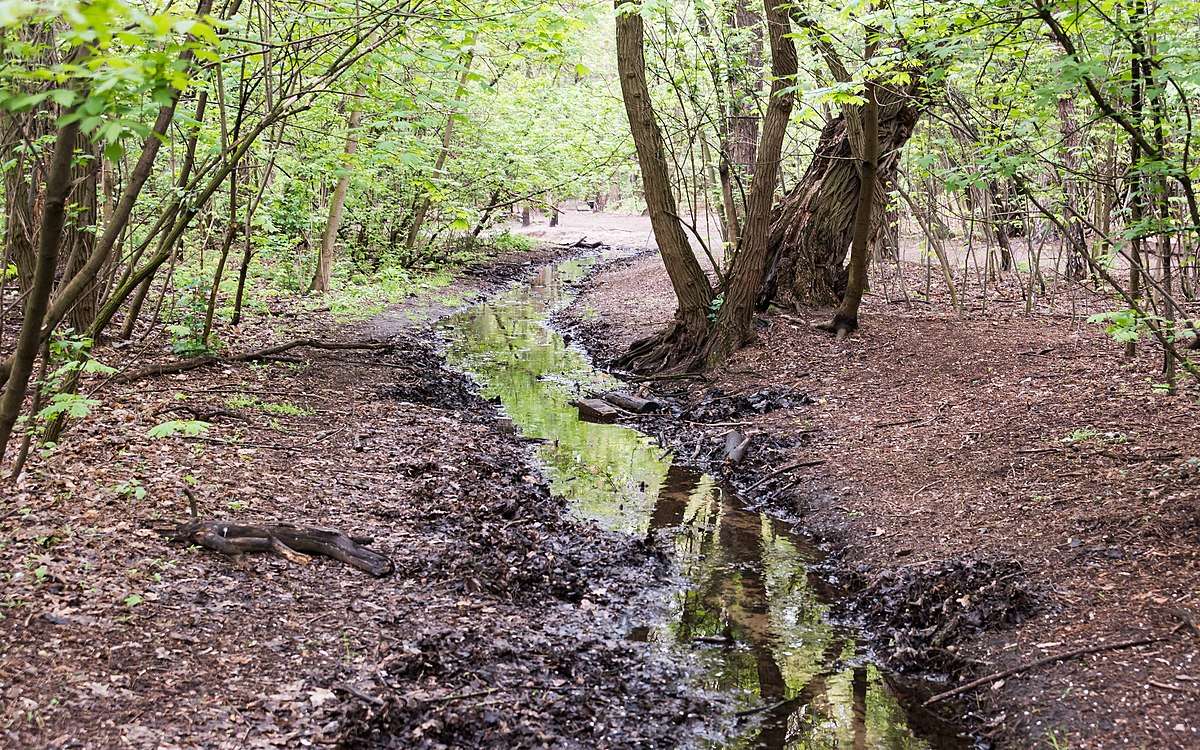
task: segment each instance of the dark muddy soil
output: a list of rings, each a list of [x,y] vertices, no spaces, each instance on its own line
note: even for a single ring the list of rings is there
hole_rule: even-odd
[[[625,640],[621,635],[650,618],[668,570],[655,549],[571,518],[546,488],[520,441],[464,378],[445,369],[428,324],[463,299],[488,292],[532,269],[522,258],[406,304],[358,332],[306,318],[307,333],[338,339],[387,335],[398,347],[390,353],[309,352],[302,362],[216,367],[124,385],[96,383],[94,416],[75,427],[53,455],[35,461],[0,507],[0,570],[4,583],[0,614],[0,745],[15,747],[295,747],[313,744],[346,747],[674,747],[711,725],[719,705],[692,689],[686,668],[649,645]],[[187,514],[183,485],[198,497],[202,516],[245,522],[289,521],[365,536],[397,565],[393,576],[377,580],[323,557],[301,566],[269,554],[230,559],[206,550],[169,543],[153,529]],[[165,407],[181,404],[223,413],[202,435],[149,438]]]
[[[831,552],[829,573],[860,588],[856,607],[845,612],[875,630],[880,657],[907,671],[945,680],[945,687],[1080,647],[1162,635],[1166,641],[1041,666],[969,692],[958,704],[935,707],[944,716],[973,723],[984,739],[1002,747],[1196,747],[1200,742],[1200,639],[1179,624],[1200,612],[1200,494],[1196,432],[1200,411],[1194,385],[1171,398],[1154,389],[1157,359],[1148,345],[1133,362],[1083,318],[1107,302],[1087,289],[1056,289],[1055,303],[1025,316],[1019,291],[1011,279],[958,316],[941,288],[906,303],[898,291],[920,289],[924,269],[902,263],[904,277],[876,278],[862,314],[864,330],[840,343],[810,327],[829,312],[765,317],[756,343],[735,355],[724,369],[696,379],[652,381],[654,392],[675,400],[677,414],[637,420],[679,453],[732,480],[746,499],[795,517]],[[560,320],[599,359],[609,359],[671,319],[674,299],[660,261],[651,255],[600,273]],[[684,415],[722,396],[759,393],[770,388],[803,394],[815,400],[761,414],[740,413],[713,425]],[[753,437],[746,458],[735,465],[724,461],[725,435],[732,429]]]

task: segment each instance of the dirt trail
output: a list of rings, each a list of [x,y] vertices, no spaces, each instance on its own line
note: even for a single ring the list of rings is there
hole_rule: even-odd
[[[979,731],[1002,747],[1067,746],[1072,748],[1149,747],[1186,748],[1200,746],[1200,633],[1189,633],[1180,618],[1200,619],[1200,460],[1195,435],[1200,413],[1194,386],[1171,398],[1150,388],[1155,366],[1148,346],[1134,363],[1121,361],[1120,348],[1082,320],[1098,300],[1086,294],[1064,295],[1066,308],[1026,318],[1012,286],[958,318],[941,292],[929,306],[896,305],[899,278],[890,279],[890,305],[881,287],[864,305],[864,330],[846,342],[835,342],[792,315],[768,318],[757,341],[704,382],[657,389],[695,404],[716,389],[730,395],[781,386],[810,396],[816,403],[740,418],[743,430],[790,443],[795,467],[759,484],[757,491],[818,535],[869,593],[860,613],[882,630],[879,649],[897,668],[950,670],[948,686],[1074,648],[1154,635],[1170,635],[1162,643],[1088,656],[1009,677],[939,710],[951,715],[975,714]],[[565,315],[579,341],[603,359],[670,319],[674,302],[659,258],[644,256],[601,272]],[[684,429],[674,440],[695,443],[698,456],[707,441]],[[916,289],[923,271],[909,267],[907,287]],[[732,477],[746,487],[767,474]],[[904,648],[923,649],[906,663]]]
[[[623,628],[647,616],[667,569],[644,544],[570,519],[544,486],[521,443],[463,378],[445,369],[428,336],[428,319],[526,272],[544,255],[490,265],[363,328],[398,342],[395,352],[307,353],[302,361],[212,368],[103,389],[93,417],[77,426],[55,455],[26,475],[0,508],[0,569],[4,575],[0,644],[0,745],[15,747],[295,747],[312,743],[345,747],[671,747],[691,736],[717,709],[692,691],[683,669],[648,645],[620,639]],[[232,561],[210,551],[168,544],[153,528],[186,515],[185,484],[199,497],[202,515],[249,522],[283,521],[324,526],[367,538],[396,563],[395,575],[377,580],[323,557],[301,566],[267,554]],[[217,414],[202,436],[151,440],[145,433],[180,406]],[[352,339],[360,333],[308,318],[305,333]]]

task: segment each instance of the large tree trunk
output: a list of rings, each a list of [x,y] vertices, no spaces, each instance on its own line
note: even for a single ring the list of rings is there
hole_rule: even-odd
[[[784,305],[832,306],[839,302],[846,288],[847,272],[844,266],[853,235],[860,182],[858,163],[852,152],[845,115],[839,114],[824,125],[812,162],[802,178],[775,208],[770,229],[770,257],[760,302],[764,305],[772,301]],[[886,199],[883,186],[893,183],[898,167],[901,149],[911,136],[919,115],[919,103],[915,96],[917,83],[902,87],[879,87],[879,150],[884,156],[878,163],[875,203],[881,206]],[[873,239],[879,224],[877,211],[870,234]]]
[[[638,371],[655,371],[690,362],[708,332],[707,312],[713,295],[709,282],[694,255],[678,218],[677,208],[670,182],[662,137],[655,119],[646,78],[643,42],[644,31],[642,18],[630,0],[615,0],[617,60],[621,89],[641,171],[646,203],[658,247],[678,301],[674,322],[660,334],[634,343],[629,352],[616,361],[618,366]]]
[[[790,24],[786,12],[774,4],[775,0],[764,0],[772,58],[772,85],[768,106],[763,124],[761,142],[756,150],[758,160],[749,196],[744,234],[729,275],[729,287],[715,324],[705,344],[700,365],[711,366],[717,365],[752,338],[754,309],[760,290],[770,246],[770,218],[783,142],[793,103],[793,94],[787,90],[797,71],[796,51],[790,36]]]

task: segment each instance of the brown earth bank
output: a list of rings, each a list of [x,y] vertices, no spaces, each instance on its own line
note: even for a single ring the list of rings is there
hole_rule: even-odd
[[[719,725],[723,704],[695,692],[686,665],[622,634],[651,617],[671,572],[656,549],[571,518],[547,489],[523,444],[463,377],[445,369],[430,323],[462,303],[524,276],[558,251],[500,260],[469,271],[449,288],[421,296],[357,330],[345,330],[326,315],[281,316],[258,330],[222,331],[222,336],[251,348],[301,335],[343,342],[369,337],[395,345],[380,351],[291,350],[281,361],[225,364],[126,383],[96,377],[85,390],[98,402],[47,458],[36,458],[0,505],[0,746],[14,747],[673,747]],[[289,522],[341,530],[391,558],[396,572],[377,579],[322,556],[301,564],[268,553],[233,557],[170,541],[159,531],[188,516],[184,487],[196,498],[200,516],[239,523]],[[170,419],[210,421],[205,433],[151,439],[148,430]],[[137,366],[171,358],[157,345]]]
[[[795,518],[832,553],[831,572],[854,580],[858,594],[842,614],[865,623],[881,659],[895,670],[941,680],[947,690],[1016,668],[930,707],[951,721],[964,722],[997,747],[1190,748],[1200,746],[1200,490],[1200,390],[1188,382],[1173,396],[1153,386],[1160,378],[1157,348],[1145,345],[1132,361],[1085,316],[1109,303],[1087,286],[1054,290],[1055,305],[1027,314],[1013,278],[954,312],[944,292],[899,294],[921,288],[926,269],[899,263],[864,302],[862,331],[840,342],[810,327],[830,312],[775,313],[760,320],[758,340],[707,377],[650,380],[643,384],[671,405],[671,416],[639,419],[638,426],[676,448],[679,457],[726,476],[750,500]],[[647,255],[609,265],[591,279],[558,322],[602,362],[660,327],[673,313],[674,299],[659,257]],[[724,458],[731,430],[752,438],[747,457],[732,467]]]

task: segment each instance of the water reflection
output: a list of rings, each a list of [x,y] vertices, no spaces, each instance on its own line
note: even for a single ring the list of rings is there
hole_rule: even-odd
[[[745,508],[710,477],[680,469],[649,438],[629,428],[580,422],[569,400],[580,395],[617,386],[616,381],[591,367],[586,357],[545,326],[548,316],[570,299],[562,284],[580,278],[594,260],[576,260],[545,269],[532,283],[466,310],[444,323],[449,363],[476,376],[487,396],[499,397],[508,415],[525,435],[546,440],[540,449],[554,491],[570,499],[577,512],[615,530],[638,535],[657,535],[667,542],[689,585],[673,599],[670,622],[643,635],[698,650],[705,663],[707,686],[736,696],[746,712],[747,730],[727,745],[732,748],[889,748],[894,750],[930,747],[909,730],[903,713],[875,669],[859,660],[854,635],[825,621],[829,595],[807,571],[816,551],[781,522]]]

